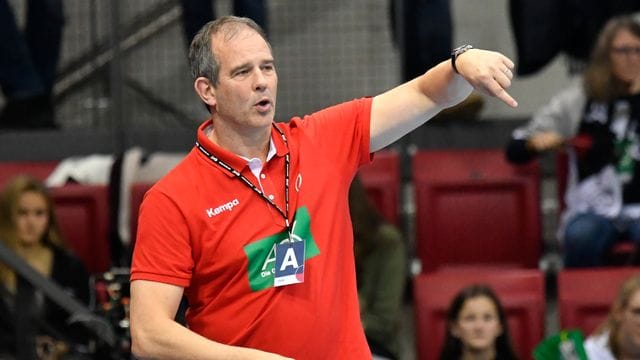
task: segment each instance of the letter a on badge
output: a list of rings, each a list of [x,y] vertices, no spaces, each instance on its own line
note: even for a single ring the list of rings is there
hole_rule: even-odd
[[[274,286],[282,286],[304,282],[304,241],[298,241],[296,242],[289,242],[276,245],[276,258],[275,269]]]
[[[281,263],[280,271],[284,271],[287,267],[291,266],[295,269],[298,268],[298,261],[297,261],[295,252],[293,247],[288,247],[286,250],[282,264]]]

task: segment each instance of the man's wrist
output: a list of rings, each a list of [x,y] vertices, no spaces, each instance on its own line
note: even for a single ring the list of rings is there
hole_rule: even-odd
[[[467,51],[474,48],[473,47],[473,46],[466,44],[461,46],[460,46],[452,50],[451,55],[451,65],[455,73],[459,74],[459,72],[456,65],[456,61],[459,56]]]

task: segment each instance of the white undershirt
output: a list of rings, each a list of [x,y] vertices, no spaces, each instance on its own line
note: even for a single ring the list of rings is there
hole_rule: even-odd
[[[250,159],[243,156],[238,155],[243,159],[247,161],[247,164],[253,174],[258,180],[260,183],[260,176],[263,165],[260,159],[255,157]],[[269,150],[267,155],[266,162],[268,162],[276,153],[275,145],[274,144],[273,139],[270,139]]]

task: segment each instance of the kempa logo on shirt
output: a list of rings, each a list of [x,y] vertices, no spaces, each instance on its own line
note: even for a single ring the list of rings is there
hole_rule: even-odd
[[[239,205],[239,201],[237,199],[233,199],[233,200],[226,203],[215,208],[210,208],[205,210],[208,217],[210,218],[218,215],[225,211],[232,211],[235,206]]]
[[[274,286],[275,264],[276,260],[275,251],[276,245],[288,240],[288,235],[286,230],[249,244],[243,247],[248,260],[248,278],[250,286],[253,291],[263,290]],[[309,213],[306,207],[297,209],[292,226],[292,241],[305,241],[304,254],[305,260],[314,257],[320,253],[320,251],[315,242],[310,227],[310,218]]]

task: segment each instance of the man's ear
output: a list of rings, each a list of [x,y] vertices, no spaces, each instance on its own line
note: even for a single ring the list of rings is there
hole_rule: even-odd
[[[216,104],[215,88],[213,86],[210,80],[205,77],[198,77],[194,83],[194,87],[196,92],[204,103],[213,108]]]

